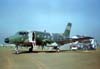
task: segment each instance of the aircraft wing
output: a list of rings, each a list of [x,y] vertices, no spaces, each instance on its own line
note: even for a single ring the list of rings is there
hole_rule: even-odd
[[[65,40],[57,42],[57,43],[61,45],[71,43],[78,41],[82,41],[86,40],[93,39],[93,37],[83,37],[79,38],[69,38]]]

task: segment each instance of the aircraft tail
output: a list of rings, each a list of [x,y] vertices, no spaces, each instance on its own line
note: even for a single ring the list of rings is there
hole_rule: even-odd
[[[68,23],[65,30],[63,34],[65,37],[70,37],[70,34],[72,23]]]

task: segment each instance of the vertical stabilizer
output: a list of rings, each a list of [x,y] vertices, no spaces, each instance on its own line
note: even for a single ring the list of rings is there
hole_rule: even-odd
[[[67,25],[65,30],[63,34],[65,37],[70,37],[70,34],[72,23],[69,22]]]

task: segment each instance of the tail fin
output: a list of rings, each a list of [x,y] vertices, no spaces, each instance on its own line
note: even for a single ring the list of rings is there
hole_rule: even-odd
[[[66,27],[65,32],[62,34],[66,37],[70,37],[70,34],[72,23],[68,23]]]

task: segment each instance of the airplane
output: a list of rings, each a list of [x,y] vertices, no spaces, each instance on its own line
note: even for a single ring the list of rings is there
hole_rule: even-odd
[[[32,52],[33,51],[33,47],[39,45],[37,46],[42,46],[42,50],[44,47],[45,46],[50,47],[50,46],[57,50],[59,50],[59,45],[62,45],[66,43],[65,41],[65,43],[61,42],[67,40],[68,43],[70,39],[69,40],[70,36],[70,33],[72,25],[73,24],[69,22],[67,25],[65,30],[64,33],[49,33],[45,31],[44,32],[38,31],[20,31],[15,34],[15,35],[5,38],[4,42],[5,40],[5,43],[13,44],[17,45],[15,47],[17,55],[19,53],[18,46],[30,47],[29,50],[29,52]]]

